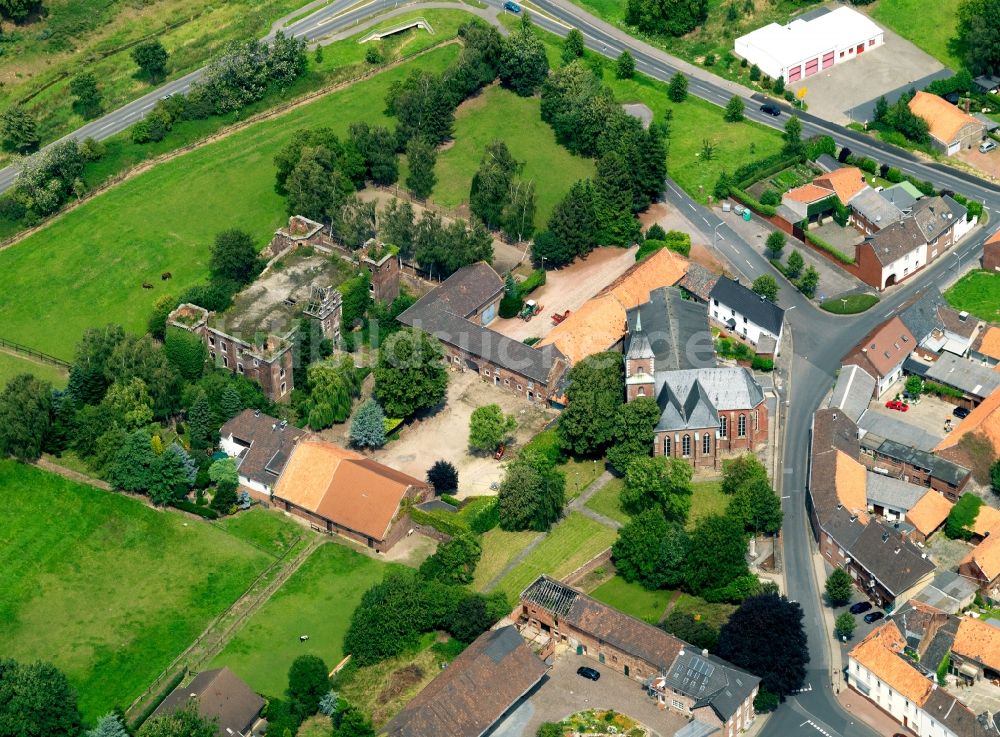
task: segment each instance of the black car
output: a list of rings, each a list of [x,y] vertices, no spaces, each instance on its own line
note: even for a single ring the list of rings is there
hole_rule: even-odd
[[[880,611],[874,611],[864,616],[864,620],[868,625],[878,621],[886,616]]]
[[[971,412],[968,408],[957,406],[953,409],[952,415],[956,417],[962,419],[966,418]]]
[[[871,603],[867,602],[858,602],[850,607],[850,613],[855,615],[864,613],[872,608]]]
[[[765,113],[771,116],[776,117],[780,116],[781,112],[780,108],[776,105],[769,102],[761,105],[760,110]]]
[[[584,666],[577,669],[577,674],[583,677],[596,682],[600,679],[600,673],[596,670],[589,667]]]

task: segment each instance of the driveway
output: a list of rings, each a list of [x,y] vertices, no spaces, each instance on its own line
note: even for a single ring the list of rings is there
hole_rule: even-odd
[[[544,307],[543,311],[529,322],[517,318],[497,319],[490,323],[490,328],[518,341],[531,337],[544,338],[554,326],[550,315],[579,309],[583,304],[635,264],[635,248],[602,247],[562,268],[548,271],[545,284],[531,293],[529,297]]]
[[[964,161],[985,174],[994,181],[1000,177],[1000,147],[988,153],[984,154],[978,151],[978,146],[971,149],[965,149],[953,157]]]
[[[914,429],[900,438],[893,434],[887,434],[868,427],[883,437],[896,439],[923,450],[931,450],[946,434],[944,429],[946,421],[950,420],[953,427],[960,421],[951,414],[955,406],[933,396],[922,395],[917,403],[909,403],[909,408],[905,413],[885,408],[885,402],[894,397],[896,393],[903,391],[903,383],[899,382],[879,400],[873,400],[870,404],[866,415],[876,415],[907,425]]]
[[[856,58],[839,64],[787,87],[798,94],[805,90],[804,98],[810,113],[826,120],[841,124],[871,120],[875,99],[884,94],[891,103],[911,87],[921,89],[934,79],[952,75],[940,62],[890,30],[885,29],[885,43],[881,46],[864,52]]]
[[[660,709],[655,701],[649,697],[639,682],[610,669],[593,659],[567,651],[563,655],[558,655],[545,681],[491,733],[491,737],[534,737],[539,726],[545,722],[559,722],[572,714],[590,709],[611,709],[634,718],[652,730],[653,737],[670,737],[689,721],[680,714]],[[601,680],[594,682],[577,675],[575,670],[584,664],[601,672]]]
[[[480,406],[496,403],[507,413],[515,416],[518,422],[514,445],[522,445],[542,429],[556,414],[554,410],[538,406],[481,380],[477,374],[470,372],[450,371],[446,404],[434,414],[411,423],[403,429],[400,437],[372,454],[373,459],[419,478],[424,478],[429,467],[440,458],[454,464],[459,474],[459,497],[496,494],[489,486],[503,478],[505,463],[498,462],[488,455],[472,455],[466,447],[471,413]]]

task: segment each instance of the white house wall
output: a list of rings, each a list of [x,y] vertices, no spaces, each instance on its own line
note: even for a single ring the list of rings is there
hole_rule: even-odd
[[[853,658],[849,658],[848,683],[854,688],[891,715],[899,724],[903,725],[921,737],[956,737],[955,733],[945,727],[914,703],[893,689]]]
[[[903,281],[927,264],[927,246],[924,244],[909,252],[900,258],[883,267],[882,272],[882,286],[884,288],[889,277],[895,275],[897,284]]]

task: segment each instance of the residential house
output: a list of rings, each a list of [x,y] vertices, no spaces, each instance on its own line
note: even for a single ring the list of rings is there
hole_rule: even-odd
[[[309,433],[256,410],[246,409],[223,425],[220,431],[220,448],[235,460],[240,484],[255,498],[261,501],[270,501],[273,490],[284,469],[295,446],[302,439],[308,437]]]
[[[193,702],[201,716],[208,720],[215,720],[217,737],[246,737],[263,732],[267,723],[259,717],[266,702],[227,667],[199,672],[190,683],[175,687],[152,713],[150,718],[172,714]]]
[[[832,408],[837,408],[841,410],[856,424],[861,417],[867,410],[876,389],[877,381],[874,377],[858,365],[852,364],[841,367],[828,405]]]
[[[994,367],[1000,364],[1000,327],[989,325],[982,330],[974,341],[970,349],[969,356],[972,360],[978,361],[989,367]]]
[[[619,611],[547,576],[541,576],[522,592],[519,603],[511,615],[526,636],[534,637],[540,634],[555,642],[559,642],[639,682],[666,709],[676,712],[717,731],[720,737],[733,737],[748,728],[754,721],[753,701],[758,691],[760,679],[653,626]]]
[[[973,459],[965,449],[962,440],[968,435],[984,440],[992,446],[994,454],[1000,455],[1000,391],[994,391],[973,409],[968,416],[961,420],[955,428],[942,439],[933,449],[935,453],[956,463],[972,467]],[[998,372],[990,372],[999,377]]]
[[[816,185],[831,190],[836,194],[841,204],[847,206],[856,195],[868,187],[863,173],[858,167],[844,166],[817,176],[812,182]]]
[[[705,304],[709,302],[711,292],[719,278],[718,274],[695,262],[690,261],[686,272],[677,285],[690,296]]]
[[[430,489],[427,483],[348,450],[318,439],[303,439],[296,444],[272,494],[275,506],[306,521],[315,529],[349,538],[379,552],[386,552],[411,530],[410,518],[405,514],[404,503],[423,501]]]
[[[972,617],[961,617],[951,648],[952,659],[951,670],[961,679],[971,683],[982,680],[995,682],[1000,680],[1000,628],[991,623]]]
[[[967,578],[953,571],[943,570],[936,573],[932,582],[914,597],[915,602],[926,604],[940,611],[955,614],[971,605],[977,592],[977,586]]]
[[[961,312],[950,307],[945,301],[937,288],[931,286],[900,307],[899,317],[917,340],[916,353],[929,360],[935,360],[943,350],[961,357],[968,353],[979,330],[979,320],[965,312]]]
[[[570,365],[575,365],[588,356],[610,350],[620,350],[626,331],[626,313],[641,304],[649,302],[653,291],[680,283],[691,265],[688,260],[664,247],[638,262],[557,325],[538,344],[538,348],[558,349]]]
[[[920,542],[926,542],[928,538],[943,526],[953,506],[953,502],[948,500],[943,494],[933,489],[929,489],[905,515],[905,520],[914,527],[913,537]]]
[[[974,712],[928,677],[905,653],[910,647],[894,617],[874,629],[850,652],[847,673],[849,687],[866,697],[906,728],[911,730],[920,737],[987,737],[989,731],[977,718]]]
[[[984,124],[956,106],[936,95],[921,90],[907,103],[911,112],[927,122],[932,143],[937,150],[949,156],[978,145],[985,135],[985,128]]]
[[[916,340],[899,317],[897,315],[869,332],[841,361],[845,366],[856,365],[877,380],[874,397],[879,400],[903,375],[903,363],[916,346]]]
[[[954,502],[962,492],[968,482],[971,475],[969,469],[934,454],[911,447],[889,439],[884,439],[874,448],[863,442],[864,461],[877,473],[892,475],[912,484],[929,487],[944,494],[947,499]]]
[[[489,732],[545,679],[549,668],[526,644],[515,627],[509,625],[484,632],[466,648],[406,705],[379,733],[389,737],[481,737]]]
[[[867,236],[878,232],[894,223],[900,222],[905,217],[903,209],[899,207],[870,187],[864,186],[850,201],[851,214],[848,222]]]
[[[504,289],[504,282],[488,264],[482,262],[463,267],[397,317],[405,325],[420,329],[439,339],[444,347],[447,360],[454,370],[472,370],[479,374],[484,382],[500,386],[533,402],[544,402],[550,398],[567,367],[564,356],[553,346],[533,347],[507,337],[486,327],[495,319]]]
[[[882,45],[884,38],[883,30],[866,16],[846,6],[841,6],[829,12],[795,19],[786,25],[771,23],[737,38],[734,47],[736,55],[759,67],[765,74],[773,79],[781,77],[790,84],[814,75],[835,65],[855,58]]]
[[[906,214],[911,214],[913,205],[925,195],[909,181],[904,181],[884,188],[880,191],[876,190],[880,196],[896,208]]]
[[[817,222],[830,215],[834,209],[834,205],[831,199],[835,194],[832,188],[820,186],[814,183],[807,183],[783,193],[781,205],[793,214],[792,224],[798,224],[804,221]]]
[[[723,275],[717,281],[710,294],[710,317],[712,321],[734,335],[738,336],[755,346],[759,343],[762,337],[769,336],[775,341],[779,354],[783,332],[784,311],[776,304],[760,296],[744,285]]]
[[[977,362],[948,353],[944,353],[928,367],[924,374],[925,378],[960,391],[964,394],[966,401],[962,402],[963,406],[976,407],[1000,389],[1000,372],[992,370]]]
[[[959,572],[975,583],[983,595],[995,601],[1000,599],[1000,530],[997,530],[973,548],[959,564]]]
[[[984,242],[982,262],[982,269],[989,271],[1000,271],[1000,230],[997,230]]]
[[[918,486],[890,476],[866,471],[865,495],[867,499],[869,512],[881,517],[890,522],[897,522],[905,519],[907,512],[914,507],[927,492],[926,487]]]

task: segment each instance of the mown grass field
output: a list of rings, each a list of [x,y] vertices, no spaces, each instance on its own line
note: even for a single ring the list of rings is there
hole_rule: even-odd
[[[451,208],[468,203],[471,181],[480,164],[485,147],[496,138],[504,141],[515,159],[524,165],[519,178],[534,181],[537,205],[535,222],[538,229],[543,229],[553,209],[575,180],[594,176],[594,161],[573,155],[556,142],[554,132],[540,117],[540,102],[537,97],[523,98],[495,84],[476,97],[463,103],[457,111],[454,132],[454,145],[438,154],[436,169],[437,181],[431,198],[440,205]]]
[[[481,591],[539,534],[532,531],[508,532],[498,528],[494,528],[481,536],[480,541],[482,552],[480,560],[476,567],[474,579],[472,586],[475,590]]]
[[[962,64],[949,48],[949,42],[955,37],[957,30],[957,14],[960,0],[942,0],[931,3],[924,0],[879,0],[870,13],[876,21],[886,26],[931,55],[953,70],[958,70]]]
[[[628,583],[622,577],[616,575],[589,593],[592,597],[630,615],[654,625],[662,618],[675,592],[668,590],[649,591],[636,583]]]
[[[273,156],[298,128],[328,126],[344,133],[351,122],[362,119],[374,124],[387,122],[382,112],[384,96],[390,84],[417,67],[439,72],[454,58],[458,48],[449,46],[297,109],[287,115],[262,123],[151,169],[59,218],[43,231],[0,253],[0,273],[4,274],[5,289],[0,294],[0,319],[4,337],[68,359],[85,328],[115,321],[134,331],[143,332],[153,303],[163,294],[177,294],[187,287],[206,279],[210,244],[217,231],[236,226],[251,232],[262,247],[286,217],[285,202],[274,190]],[[164,282],[158,278],[161,272],[170,271],[174,279]],[[155,285],[150,291],[142,289],[143,280]]]
[[[995,322],[1000,318],[1000,273],[976,270],[967,274],[946,291],[944,295],[946,300],[953,308],[966,311],[984,320]]]
[[[611,545],[617,536],[614,530],[578,513],[574,512],[553,527],[542,542],[516,567],[499,582],[497,590],[504,592],[513,601],[525,587],[543,573],[559,579],[568,575]]]
[[[345,546],[331,542],[319,547],[288,580],[246,623],[213,662],[212,667],[228,666],[245,680],[255,690],[268,696],[282,696],[287,685],[288,670],[295,658],[303,654],[318,654],[332,670],[342,657],[343,638],[354,610],[369,587],[381,580],[387,568],[385,564],[356,552]],[[299,636],[309,635],[308,642],[299,642]]]
[[[693,483],[692,503],[686,526],[690,530],[703,517],[715,514],[724,514],[730,498],[721,493],[721,481],[703,481]],[[585,506],[612,519],[626,524],[631,516],[622,510],[620,504],[620,494],[624,487],[624,479],[614,478],[588,500]]]
[[[0,460],[0,488],[4,489],[5,519],[0,529],[0,550],[15,552],[0,568],[0,636],[5,656],[25,661],[48,660],[64,671],[79,692],[79,704],[86,718],[93,720],[116,705],[127,706],[214,618],[236,600],[274,558],[234,536],[173,512],[154,510],[135,500],[78,484],[21,464]]]
[[[286,552],[301,538],[312,534],[282,514],[266,510],[257,505],[249,510],[223,518],[214,524],[221,529],[240,538],[272,555],[279,556]]]
[[[41,379],[48,381],[57,387],[64,387],[67,381],[67,374],[58,367],[51,364],[40,363],[15,354],[8,353],[0,350],[0,391],[10,379],[19,374],[29,373]]]

